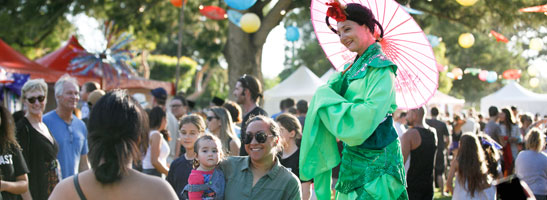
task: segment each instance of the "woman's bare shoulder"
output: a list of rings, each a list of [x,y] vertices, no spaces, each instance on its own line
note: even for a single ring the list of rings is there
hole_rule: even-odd
[[[137,198],[145,199],[152,199],[150,198],[159,199],[171,199],[176,200],[178,198],[175,192],[167,181],[158,177],[148,175],[138,172],[134,172],[135,174],[134,188],[139,188],[139,192],[135,192],[143,194]]]
[[[74,199],[78,199],[78,196],[75,188],[73,176],[66,178],[57,184],[49,197],[49,199],[61,200],[68,199],[66,200]]]

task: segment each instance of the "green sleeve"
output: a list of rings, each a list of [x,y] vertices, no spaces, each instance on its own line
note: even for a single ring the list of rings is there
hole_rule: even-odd
[[[341,96],[335,91],[329,87],[322,87],[317,91],[322,94],[324,100],[321,104],[325,105],[318,109],[317,113],[326,129],[337,138],[351,146],[361,145],[373,132],[382,121],[391,108],[392,102],[394,102],[395,94],[393,83],[395,77],[390,68],[386,67],[382,68],[370,68],[367,76],[362,79],[358,79],[353,81],[347,91],[347,96],[354,96],[348,100]]]

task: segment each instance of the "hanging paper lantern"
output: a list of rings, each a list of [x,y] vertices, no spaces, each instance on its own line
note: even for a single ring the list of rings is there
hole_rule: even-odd
[[[481,70],[477,68],[467,68],[464,70],[464,74],[472,74],[474,76],[480,73]]]
[[[480,72],[478,76],[479,80],[484,81],[486,81],[487,77],[489,73],[487,70],[484,70],[480,71]]]
[[[239,28],[240,26],[240,22],[242,15],[242,14],[234,10],[231,10],[231,9],[227,11],[229,21],[238,26]]]
[[[538,75],[539,73],[539,69],[536,65],[532,65],[528,67],[527,71],[530,76],[534,77]]]
[[[501,42],[508,43],[509,41],[505,36],[493,30],[490,31],[491,35],[495,37],[497,42]]]
[[[529,48],[533,50],[540,51],[541,51],[543,47],[543,43],[542,39],[538,38],[534,38],[530,40]]]
[[[475,4],[478,0],[456,0],[460,5],[465,6],[471,6]]]
[[[463,74],[463,73],[462,69],[458,68],[454,68],[452,71],[453,76],[454,74],[454,79],[461,79],[461,78]]]
[[[432,47],[435,47],[439,45],[441,40],[440,38],[434,35],[426,35],[426,36]]]
[[[224,0],[227,5],[232,8],[239,10],[245,10],[253,6],[257,1],[258,0]]]
[[[288,26],[286,29],[286,39],[289,41],[293,42],[298,40],[300,35],[299,34],[298,28],[294,26]]]
[[[539,79],[537,78],[531,78],[529,82],[529,85],[534,88],[538,86],[539,84]]]
[[[438,63],[436,65],[439,72],[445,71],[446,69],[444,68],[446,67]]]
[[[172,0],[170,1],[172,5],[178,8],[181,8],[183,4],[186,4],[187,2],[187,0]]]
[[[253,33],[257,31],[260,27],[261,23],[259,18],[256,14],[252,13],[247,13],[243,15],[240,20],[240,24],[243,31],[247,33]]]
[[[203,6],[205,7],[200,7],[200,13],[210,19],[215,20],[221,20],[225,19],[225,14],[226,14],[225,10],[219,7],[215,6]]]
[[[488,74],[486,80],[488,83],[492,83],[495,82],[498,78],[497,73],[493,71],[492,71],[488,72]]]
[[[456,78],[452,72],[448,72],[447,71],[446,76],[451,79],[456,79]]]
[[[473,45],[475,40],[473,35],[470,33],[464,33],[459,36],[458,41],[459,45],[463,48],[469,48]]]
[[[515,80],[520,78],[521,76],[521,71],[516,69],[511,69],[504,71],[502,75],[504,79],[511,80]]]

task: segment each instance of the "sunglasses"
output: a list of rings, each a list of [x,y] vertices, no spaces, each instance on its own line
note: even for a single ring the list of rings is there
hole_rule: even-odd
[[[41,95],[39,96],[27,98],[27,100],[29,103],[34,104],[36,101],[37,99],[39,102],[43,102],[45,100],[45,96]]]
[[[251,133],[247,133],[247,134],[244,141],[245,144],[250,144],[252,142],[253,138],[255,138],[257,142],[261,143],[265,143],[268,137],[274,137],[272,136],[268,136],[265,132],[261,131],[254,134]]]
[[[207,121],[212,121],[214,119],[220,119],[218,117],[212,116],[207,116],[206,120],[207,118]]]

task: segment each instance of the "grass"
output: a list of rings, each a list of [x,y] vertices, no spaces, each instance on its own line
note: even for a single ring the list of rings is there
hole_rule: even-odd
[[[448,196],[442,197],[439,188],[435,188],[434,193],[434,200],[451,200],[452,198],[452,196]]]

